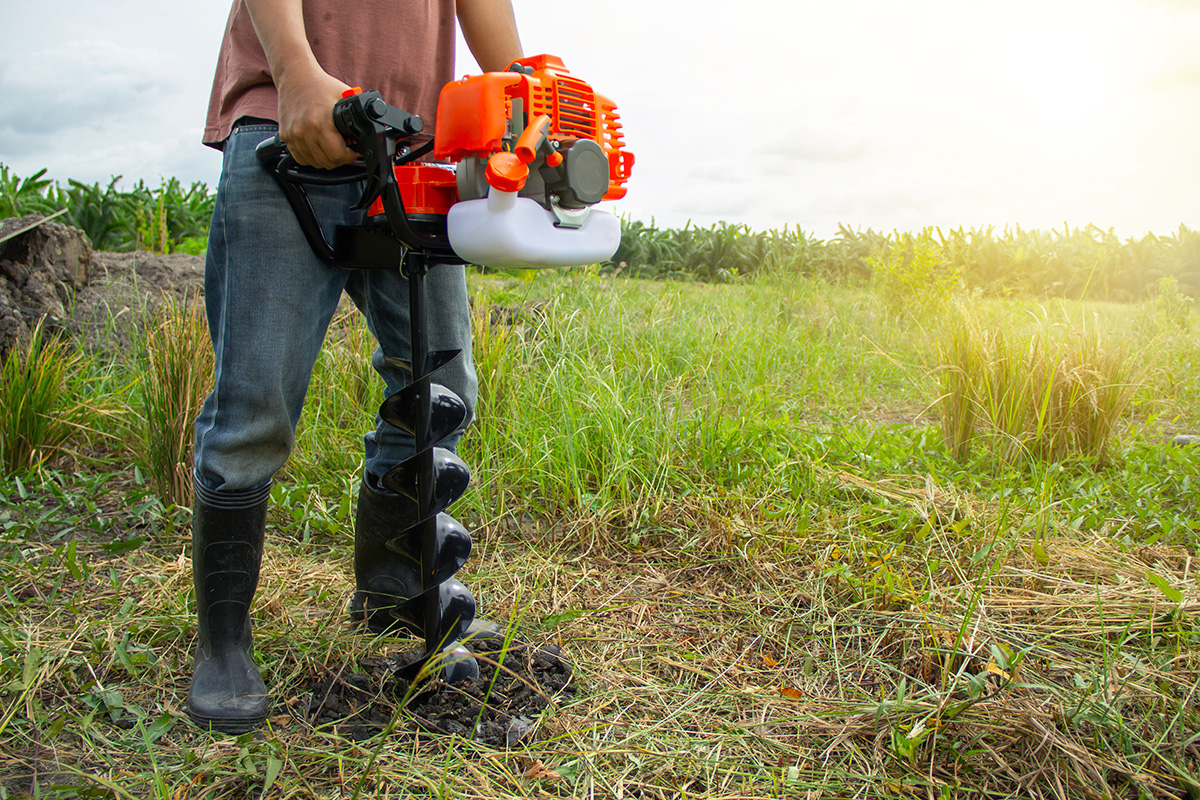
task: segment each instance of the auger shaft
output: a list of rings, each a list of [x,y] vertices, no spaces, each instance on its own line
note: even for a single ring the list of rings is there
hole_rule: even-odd
[[[442,620],[440,594],[432,583],[437,565],[437,514],[432,512],[435,481],[433,450],[428,444],[432,411],[431,379],[428,370],[428,314],[425,284],[428,262],[424,252],[407,250],[401,266],[409,285],[411,361],[413,388],[416,394],[413,435],[417,458],[416,489],[421,549],[421,575],[424,604],[423,615],[425,634],[426,659],[432,657],[447,643],[438,641]]]

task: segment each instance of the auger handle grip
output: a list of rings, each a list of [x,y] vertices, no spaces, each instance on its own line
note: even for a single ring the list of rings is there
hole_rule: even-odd
[[[418,159],[432,148],[432,141],[410,150],[400,151],[400,145],[422,131],[424,126],[420,117],[387,104],[376,91],[353,90],[334,105],[333,121],[349,147],[363,156],[358,162],[329,170],[299,165],[278,135],[259,144],[255,152],[261,166],[273,176],[285,195],[312,249],[328,265],[343,268],[375,268],[392,266],[392,247],[405,247],[445,258],[454,254],[443,232],[432,235],[416,230],[410,222],[394,175],[394,166]],[[362,226],[340,226],[334,244],[328,241],[305,191],[305,185],[332,186],[357,182],[364,183],[362,197],[351,209],[357,211],[366,210],[377,198],[381,199],[389,233],[381,234],[376,227],[367,232]],[[389,246],[380,242],[380,236],[390,236],[396,244]],[[358,245],[368,243],[366,250]]]
[[[408,138],[421,132],[425,125],[420,117],[387,104],[377,91],[352,91],[334,104],[332,120],[350,148],[362,155],[367,147],[369,137],[382,134],[397,139]],[[312,167],[302,167],[295,160],[278,134],[259,144],[256,150],[257,158],[265,166],[304,177],[304,182],[322,185],[334,185],[351,181],[334,179],[329,176],[347,177],[352,173],[361,179],[365,166],[361,159],[353,164],[328,170]]]
[[[256,148],[256,155],[261,165],[292,182],[316,185],[341,185],[363,180],[368,176],[365,163],[361,160],[331,169],[325,169],[300,165],[291,154],[286,145],[278,134],[258,144]]]

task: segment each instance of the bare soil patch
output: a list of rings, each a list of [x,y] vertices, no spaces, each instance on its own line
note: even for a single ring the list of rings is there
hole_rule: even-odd
[[[46,328],[80,335],[88,348],[108,353],[129,344],[131,335],[144,318],[153,313],[166,296],[182,300],[200,294],[203,286],[204,256],[183,254],[121,253],[94,251],[83,232],[71,226],[35,215],[0,220],[0,357],[18,341],[24,340],[40,321]]]

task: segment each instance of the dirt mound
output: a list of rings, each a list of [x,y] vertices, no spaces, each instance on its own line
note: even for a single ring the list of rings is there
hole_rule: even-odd
[[[202,291],[204,257],[184,254],[160,255],[143,252],[125,253],[95,252],[81,230],[39,215],[0,220],[0,358],[15,344],[27,337],[40,320],[46,328],[80,335],[89,347],[106,352],[128,344],[132,333],[147,315],[153,313],[165,296],[183,300]]]
[[[72,318],[73,330],[82,336],[90,348],[107,352],[128,345],[132,334],[143,321],[152,317],[164,300],[170,298],[182,303],[200,296],[203,290],[204,256],[183,254],[155,254],[140,251],[131,253],[96,252],[94,257],[90,280],[78,293]]]

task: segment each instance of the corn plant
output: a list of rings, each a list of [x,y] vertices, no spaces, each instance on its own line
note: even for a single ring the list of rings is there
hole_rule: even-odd
[[[151,189],[143,182],[139,182],[130,193],[135,211],[136,248],[159,253],[176,252],[185,240],[203,238],[207,233],[215,201],[205,184],[199,181],[185,190],[176,178],[172,178],[163,182],[158,189]]]
[[[132,249],[135,239],[132,221],[133,208],[129,197],[115,188],[121,176],[114,176],[103,190],[98,183],[89,185],[72,179],[69,183],[70,188],[64,193],[60,193],[60,198],[68,208],[67,217],[70,223],[84,232],[95,249],[117,251]]]
[[[48,214],[61,208],[54,195],[54,185],[52,180],[42,177],[48,172],[43,168],[31,176],[22,179],[9,171],[8,167],[0,164],[0,218],[19,216],[34,213]]]
[[[754,232],[744,225],[721,223],[705,228],[689,223],[678,229],[666,229],[634,220],[624,220],[620,249],[603,267],[609,272],[640,277],[728,281],[763,272],[800,274],[851,285],[880,284],[886,293],[905,280],[916,288],[927,277],[956,276],[967,289],[989,295],[1023,295],[1132,302],[1147,296],[1162,277],[1174,278],[1191,293],[1200,290],[1200,233],[1181,226],[1174,234],[1122,240],[1112,231],[1093,226],[1047,231],[1017,227],[999,232],[990,227],[974,230],[926,228],[915,233],[883,233],[840,225],[835,237],[822,241],[797,230]]]
[[[66,207],[66,221],[84,231],[96,249],[116,251],[143,249],[159,253],[170,253],[183,249],[195,252],[202,250],[216,198],[204,183],[196,182],[186,189],[174,178],[162,182],[158,188],[151,188],[140,180],[130,192],[118,189],[119,176],[113,177],[106,186],[70,180],[65,190],[46,176],[45,168],[24,180],[11,173],[7,167],[0,165],[0,218],[35,213],[47,214]]]

